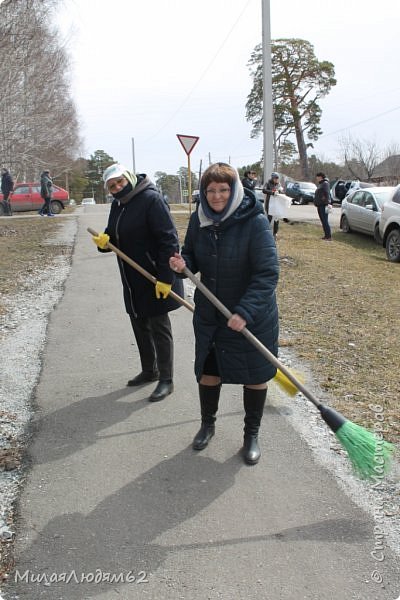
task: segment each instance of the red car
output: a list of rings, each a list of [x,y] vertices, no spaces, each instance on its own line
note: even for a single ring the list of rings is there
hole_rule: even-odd
[[[29,211],[35,210],[39,211],[44,202],[42,197],[40,195],[40,183],[16,183],[13,191],[10,196],[10,200],[12,212]],[[51,205],[52,212],[55,214],[60,214],[63,209],[69,204],[69,195],[67,191],[59,186],[53,185]],[[4,215],[3,195],[0,192],[0,216]]]

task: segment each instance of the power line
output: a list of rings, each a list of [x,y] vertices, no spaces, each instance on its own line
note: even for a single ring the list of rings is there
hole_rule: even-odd
[[[362,124],[369,122],[387,114],[388,114],[400,109],[400,105],[396,107],[391,109],[383,112],[364,120],[360,121],[348,126],[323,135],[319,137],[319,140],[325,137],[327,137],[355,127]]]
[[[143,143],[147,143],[147,142],[155,137],[170,123],[185,105],[188,101],[211,67],[222,50],[233,31],[237,25],[248,6],[252,0],[247,0],[247,1],[244,7],[233,24],[231,28],[213,57],[207,66],[202,73],[199,78],[186,97],[181,103],[172,115],[153,135],[146,139]]]

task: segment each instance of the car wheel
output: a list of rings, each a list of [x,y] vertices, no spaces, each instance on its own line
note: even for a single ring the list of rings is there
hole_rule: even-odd
[[[380,234],[379,228],[379,224],[378,222],[375,226],[374,233],[374,240],[375,240],[377,244],[382,245],[382,238]]]
[[[51,204],[51,209],[53,214],[60,214],[63,208],[62,204],[58,201],[52,201]]]
[[[390,262],[400,262],[400,229],[393,229],[388,235],[386,241],[386,253],[387,257]]]
[[[340,227],[344,233],[350,233],[351,231],[347,217],[344,215],[342,215],[340,222]]]

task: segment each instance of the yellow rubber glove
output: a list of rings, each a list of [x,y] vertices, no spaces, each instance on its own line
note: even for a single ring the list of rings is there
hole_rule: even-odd
[[[165,283],[158,281],[156,281],[155,288],[155,293],[158,300],[161,296],[165,300],[168,296],[171,290],[172,284]]]
[[[100,249],[104,249],[107,247],[109,240],[110,239],[108,234],[104,233],[101,233],[96,236],[92,236],[92,238],[94,242]]]

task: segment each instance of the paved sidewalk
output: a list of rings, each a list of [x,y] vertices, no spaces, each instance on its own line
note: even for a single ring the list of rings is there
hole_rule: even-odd
[[[21,501],[16,570],[3,594],[7,600],[82,600],[87,599],[218,600],[395,600],[400,594],[399,561],[386,546],[383,561],[375,561],[372,555],[377,540],[374,522],[340,490],[333,476],[315,462],[310,449],[273,405],[266,406],[261,435],[263,456],[257,467],[244,466],[239,453],[242,438],[243,416],[240,386],[224,386],[216,435],[206,450],[197,454],[191,448],[191,440],[198,427],[199,411],[193,368],[194,347],[190,313],[183,307],[171,314],[175,340],[175,393],[160,403],[147,402],[154,384],[137,389],[125,387],[125,382],[140,369],[124,305],[115,255],[98,254],[85,227],[103,230],[108,208],[99,206],[80,214],[76,247],[63,298],[51,316],[41,378],[36,391],[37,419],[30,452],[31,468]],[[375,570],[383,577],[383,583],[373,582]]]

